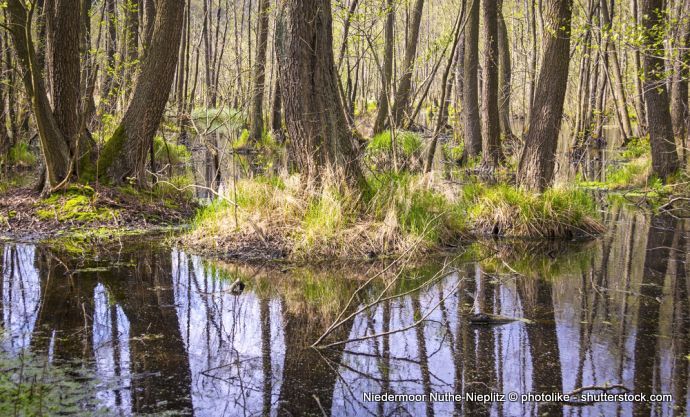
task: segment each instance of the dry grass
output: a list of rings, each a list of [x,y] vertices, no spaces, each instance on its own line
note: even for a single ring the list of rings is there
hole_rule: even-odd
[[[225,198],[201,210],[193,223],[192,230],[181,238],[181,244],[199,251],[208,252],[224,257],[248,260],[272,258],[289,259],[293,261],[327,259],[363,259],[388,256],[409,252],[418,255],[453,244],[475,235],[493,235],[535,238],[561,238],[586,237],[602,233],[603,227],[596,219],[594,204],[588,194],[582,191],[566,190],[551,190],[539,195],[527,193],[505,185],[491,186],[468,184],[460,187],[425,176],[406,174],[388,174],[369,178],[369,190],[361,195],[336,186],[305,188],[299,176],[263,178],[238,181]]]

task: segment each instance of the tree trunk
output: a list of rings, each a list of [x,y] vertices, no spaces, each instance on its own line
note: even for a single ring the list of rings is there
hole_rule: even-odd
[[[561,125],[568,74],[570,46],[570,33],[572,9],[572,0],[550,0],[545,11],[549,24],[549,29],[544,32],[545,39],[543,63],[537,85],[534,103],[530,111],[530,121],[518,169],[518,183],[523,187],[530,190],[542,191],[553,183],[558,139]]]
[[[384,53],[383,70],[381,74],[381,89],[378,100],[378,110],[373,129],[373,135],[380,133],[385,129],[386,121],[389,115],[389,109],[391,93],[390,89],[393,72],[394,32],[395,13],[394,8],[394,0],[386,0],[386,14],[385,35]]]
[[[7,172],[8,166],[8,154],[12,145],[7,127],[6,96],[6,91],[10,88],[8,83],[0,83],[0,174]],[[4,52],[5,48],[9,48],[9,43],[6,41],[5,34],[3,31],[0,35],[0,53]],[[0,62],[0,71],[5,74],[5,66]],[[16,103],[8,102],[8,107],[14,106]],[[0,266],[2,260],[0,257]]]
[[[271,129],[274,134],[278,133],[282,131],[282,105],[281,90],[280,77],[277,77],[274,86],[273,99],[271,113]]]
[[[462,98],[463,102],[464,126],[465,141],[464,152],[467,157],[475,157],[481,153],[482,147],[481,129],[479,109],[478,86],[478,49],[479,27],[479,0],[472,0],[472,4],[469,10],[467,26],[465,30],[465,34],[463,84],[463,94]]]
[[[125,52],[125,60],[123,80],[124,94],[125,99],[129,99],[129,93],[131,89],[136,66],[134,64],[139,56],[138,50],[139,42],[139,17],[141,5],[141,0],[128,0],[126,5],[125,18]]]
[[[336,181],[344,181],[351,186],[358,188],[364,186],[364,178],[358,159],[358,151],[353,136],[349,130],[339,97],[333,53],[331,0],[292,0],[284,3],[284,48],[283,54],[279,54],[280,78],[286,123],[292,153],[296,158],[296,165],[308,183],[319,183],[327,175],[335,176]]]
[[[424,172],[429,172],[431,171],[439,137],[447,124],[448,116],[448,107],[451,101],[450,97],[452,88],[453,80],[451,72],[457,65],[457,51],[463,49],[458,47],[462,30],[462,20],[464,13],[464,9],[459,15],[456,24],[453,37],[453,42],[451,52],[442,77],[441,86],[442,90],[439,111],[432,139],[428,149],[424,166]]]
[[[101,107],[104,107],[104,112],[112,112],[117,106],[117,88],[115,76],[117,62],[116,58],[117,48],[117,31],[116,0],[105,0],[104,8],[105,10],[105,16],[107,23],[107,35],[105,43],[107,68],[103,71],[104,78],[103,85],[101,92]]]
[[[673,83],[674,87],[671,92],[671,114],[673,125],[674,136],[679,140],[684,161],[686,161],[687,148],[688,123],[690,123],[690,116],[688,108],[688,78],[690,78],[690,44],[690,24],[687,19],[690,19],[690,0],[683,0],[683,15],[681,20],[682,24],[679,47],[680,49],[679,58],[674,61],[673,78]]]
[[[502,158],[500,139],[500,128],[498,102],[498,73],[499,57],[497,40],[498,36],[498,28],[497,5],[496,0],[482,0],[484,24],[484,47],[482,112],[483,116],[482,147],[483,159],[482,164],[484,168],[492,171],[497,168]]]
[[[270,4],[269,0],[259,0],[259,11],[257,41],[256,59],[254,63],[254,71],[250,119],[250,126],[249,137],[250,143],[256,143],[261,139],[263,131],[263,106],[265,75],[266,57],[268,35],[269,23],[269,8]]]
[[[180,43],[184,5],[177,0],[158,0],[150,46],[144,57],[134,88],[131,101],[121,123],[104,147],[99,159],[99,175],[104,175],[114,183],[119,183],[134,177],[140,186],[145,184],[145,173],[147,154],[164,112],[174,77]]]
[[[44,191],[49,191],[51,187],[60,183],[69,176],[71,153],[72,147],[67,136],[61,131],[61,122],[73,129],[71,122],[66,115],[71,109],[71,101],[74,88],[79,92],[79,83],[74,87],[74,74],[70,73],[74,65],[64,62],[61,57],[58,62],[57,73],[54,67],[50,74],[57,74],[66,84],[59,86],[60,91],[64,91],[69,97],[59,98],[59,122],[50,105],[43,75],[38,68],[38,63],[30,25],[31,20],[28,11],[20,0],[9,0],[6,5],[9,19],[8,24],[23,74],[23,81],[26,92],[31,99],[33,112],[37,123],[45,167],[45,181],[41,185]],[[58,5],[60,9],[55,15],[62,21],[71,21],[74,16],[69,16],[76,13],[77,21],[75,28],[77,37],[75,42],[77,65],[79,65],[78,47],[79,43],[78,33],[79,29],[79,4],[71,10],[65,10],[71,6],[67,0],[61,0]],[[66,33],[59,33],[56,41],[61,45],[73,36],[75,32],[65,30]],[[74,58],[71,47],[64,45],[67,49],[66,57]],[[76,114],[71,115],[76,118]]]
[[[613,96],[622,127],[623,140],[626,144],[632,134],[632,129],[627,107],[627,102],[618,55],[614,39],[609,39],[606,41],[608,57],[606,61],[609,65],[610,69]],[[602,36],[609,36],[613,31],[610,12],[608,8],[608,0],[601,0],[601,11],[603,31],[607,34]]]
[[[641,0],[641,21],[645,36],[643,37],[645,50],[643,56],[644,82],[644,94],[651,148],[653,173],[663,180],[679,169],[679,162],[674,138],[667,91],[664,61],[664,44],[665,32],[662,28],[665,26],[663,0]]]
[[[50,45],[49,53],[51,57],[52,69],[52,93],[54,113],[58,127],[64,136],[70,147],[72,156],[78,154],[77,146],[80,127],[79,115],[81,111],[81,105],[80,100],[81,96],[80,37],[81,20],[80,15],[80,0],[55,0],[55,31],[52,37],[54,41]]]
[[[143,45],[144,53],[146,53],[150,44],[151,44],[154,29],[156,14],[156,0],[143,0],[144,17],[143,22],[144,22],[143,33]]]
[[[633,48],[632,54],[633,54],[634,79],[635,89],[635,104],[637,120],[637,128],[636,133],[639,138],[647,134],[647,122],[642,83],[642,68],[640,48]],[[637,0],[631,0],[631,11],[633,14],[635,25],[639,25],[641,22],[638,3]]]
[[[410,31],[406,46],[402,75],[396,93],[392,113],[395,126],[401,125],[404,119],[410,103],[412,77],[414,70],[414,63],[416,55],[422,14],[424,4],[424,0],[416,0],[414,7],[412,11]]]
[[[498,32],[497,30],[499,78],[498,80],[499,96],[499,111],[500,133],[504,140],[515,138],[511,126],[510,112],[511,108],[511,82],[512,74],[510,48],[510,41],[503,13],[503,0],[498,0],[497,3]]]

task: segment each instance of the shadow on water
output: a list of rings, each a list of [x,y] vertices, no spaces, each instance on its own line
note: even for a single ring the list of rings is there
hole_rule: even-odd
[[[689,283],[686,277],[688,225],[685,221],[613,210],[609,235],[581,250],[542,247],[509,251],[502,261],[457,262],[450,273],[431,280],[442,266],[433,264],[408,269],[394,291],[407,295],[388,298],[357,314],[358,307],[375,300],[390,276],[372,284],[349,308],[346,302],[368,274],[354,268],[329,271],[296,268],[288,272],[256,267],[217,265],[177,250],[167,250],[151,242],[133,242],[103,257],[80,257],[52,247],[7,243],[2,247],[1,314],[3,361],[30,353],[63,370],[62,377],[84,385],[84,369],[93,388],[93,401],[83,403],[80,411],[122,415],[145,413],[211,416],[259,415],[268,416],[334,415],[493,416],[685,416],[688,404]],[[586,393],[602,393],[595,389],[615,385],[608,393],[672,394],[671,402],[604,402],[588,403],[499,401],[494,393],[568,393],[584,387]],[[330,333],[328,341],[348,341],[324,350],[308,348],[333,323],[341,309],[355,317]],[[474,312],[526,319],[497,325],[472,325],[469,319]],[[364,393],[420,394],[419,401],[368,401]],[[439,395],[470,393],[487,395],[487,402],[440,400]],[[238,277],[247,284],[239,296],[230,290]],[[409,291],[427,280],[428,284],[418,291]]]

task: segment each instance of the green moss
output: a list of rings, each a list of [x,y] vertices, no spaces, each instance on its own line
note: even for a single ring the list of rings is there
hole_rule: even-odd
[[[96,195],[94,189],[88,186],[73,185],[63,192],[55,193],[49,197],[39,202],[36,214],[41,220],[56,220],[59,222],[64,222],[71,221],[81,223],[108,222],[119,215],[118,210],[96,205]]]
[[[106,142],[100,153],[98,161],[98,172],[97,174],[99,177],[111,167],[115,159],[118,158],[127,138],[127,136],[123,125],[120,125]]]

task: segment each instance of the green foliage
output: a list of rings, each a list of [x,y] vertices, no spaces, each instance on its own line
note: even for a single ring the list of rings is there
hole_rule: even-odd
[[[17,166],[29,167],[34,166],[37,161],[37,157],[29,148],[28,142],[21,141],[12,146],[9,151],[8,158],[9,156],[9,161],[12,165]]]
[[[323,239],[331,239],[335,237],[337,233],[356,221],[356,211],[351,207],[352,201],[345,195],[341,193],[334,187],[324,187],[319,195],[309,200],[303,217],[299,239],[304,247],[310,247],[316,244]]]
[[[461,225],[453,219],[452,212],[453,208],[447,199],[440,193],[422,185],[418,176],[405,173],[396,174],[392,173],[386,173],[371,179],[368,200],[368,212],[378,220],[385,221],[387,216],[393,215],[402,232],[407,235],[421,236],[429,242],[437,242],[444,236],[462,233]]]
[[[242,149],[247,147],[249,138],[249,132],[247,129],[243,129],[239,137],[233,141],[232,145],[233,149]]]
[[[355,115],[357,116],[361,116],[372,113],[378,108],[378,103],[375,101],[371,101],[371,100],[366,102],[366,107],[362,108],[359,103],[355,103]]]
[[[442,149],[446,160],[454,161],[458,161],[462,158],[464,150],[464,143],[458,143],[460,144],[444,143]]]
[[[648,179],[651,171],[651,161],[647,158],[639,158],[617,167],[612,166],[607,169],[608,173],[606,178],[605,187],[611,189],[616,189],[640,186],[644,186]]]
[[[638,138],[636,137],[632,137],[621,154],[622,158],[627,159],[633,159],[641,157],[645,155],[649,155],[651,151],[649,139],[648,137]]]
[[[176,165],[184,163],[191,157],[191,154],[185,145],[179,144],[175,144],[167,141],[159,135],[154,138],[154,152],[156,160],[163,161],[172,165]]]

